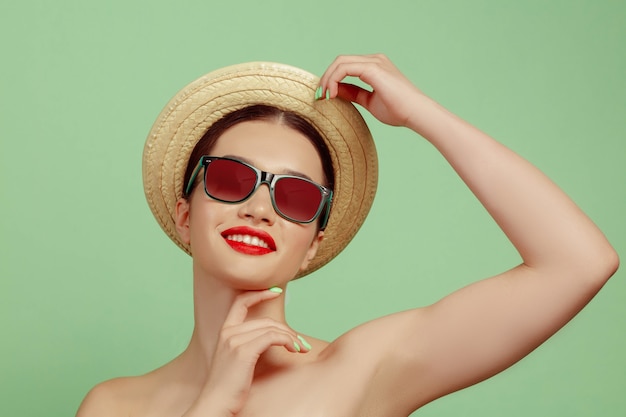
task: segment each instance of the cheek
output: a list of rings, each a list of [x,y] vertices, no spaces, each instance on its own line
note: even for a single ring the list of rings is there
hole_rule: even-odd
[[[219,223],[220,219],[224,219],[228,215],[227,210],[232,208],[232,207],[210,200],[199,202],[196,204],[192,204],[189,215],[189,223],[191,239],[193,245],[193,240],[207,235],[208,231],[214,230]]]
[[[314,239],[317,235],[317,227],[315,223],[308,225],[304,226],[298,225],[294,225],[296,230],[291,231],[291,236],[293,236],[292,244],[294,245],[294,250],[296,247],[298,252],[302,252],[303,256],[304,256],[312,244]]]

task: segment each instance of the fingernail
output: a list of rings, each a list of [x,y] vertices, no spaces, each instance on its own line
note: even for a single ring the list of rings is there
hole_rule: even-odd
[[[330,91],[328,88],[326,91],[326,99],[327,101],[330,97]]]
[[[321,97],[322,91],[322,87],[320,86],[318,86],[317,90],[316,88],[314,99],[317,100]]]
[[[299,351],[300,353],[301,349],[297,342],[292,343],[294,344],[294,347],[298,353]]]
[[[313,349],[312,348],[312,347],[302,336],[298,335],[297,334],[297,338],[300,340],[304,347],[305,347],[309,350]]]
[[[269,288],[269,292],[270,291],[274,293],[278,293],[279,294],[283,292],[283,289],[279,287],[275,287],[277,286]]]

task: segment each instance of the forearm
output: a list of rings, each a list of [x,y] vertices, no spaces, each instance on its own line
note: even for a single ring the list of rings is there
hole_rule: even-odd
[[[519,252],[525,264],[534,268],[549,268],[570,269],[578,274],[588,276],[611,275],[617,264],[617,257],[602,233],[574,203],[550,180],[531,164],[512,151],[451,113],[427,97],[419,94],[414,97],[416,108],[421,109],[409,119],[408,126],[431,142],[442,154],[489,212]]]

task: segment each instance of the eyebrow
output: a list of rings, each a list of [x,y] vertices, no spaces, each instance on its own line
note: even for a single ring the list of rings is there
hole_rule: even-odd
[[[307,175],[301,172],[289,169],[284,169],[280,174],[284,174],[296,176],[308,179],[308,180],[313,181],[313,179]],[[244,157],[243,157],[236,155],[224,155],[223,157],[229,158],[236,159],[256,167],[254,163],[250,160]]]

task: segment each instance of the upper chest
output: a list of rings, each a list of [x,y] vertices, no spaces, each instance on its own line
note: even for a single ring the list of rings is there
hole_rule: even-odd
[[[394,374],[388,370],[398,366],[389,361],[381,361],[386,355],[365,355],[358,349],[340,348],[323,350],[323,354],[312,357],[309,361],[286,367],[257,375],[254,379],[246,398],[245,404],[238,417],[386,417],[405,417],[410,413],[404,409],[398,395]],[[137,396],[143,399],[139,407],[132,407],[136,412],[128,414],[138,417],[145,416],[157,417],[162,416],[182,415],[196,400],[201,388],[170,383],[168,378],[164,377],[152,385],[156,389],[146,389],[147,394]]]
[[[390,408],[385,406],[385,402],[393,399],[381,399],[376,384],[377,368],[371,364],[354,361],[331,361],[313,364],[273,375],[269,377],[256,379],[251,387],[246,405],[237,417],[274,417],[278,416],[301,417],[393,417],[388,414]]]

